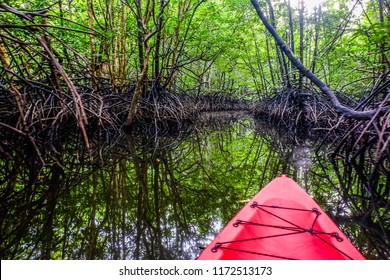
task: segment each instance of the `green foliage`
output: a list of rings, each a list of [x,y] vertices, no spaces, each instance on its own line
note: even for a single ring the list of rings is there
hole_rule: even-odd
[[[245,95],[252,92],[257,96],[266,95],[274,87],[281,87],[282,79],[275,45],[262,26],[249,1],[243,0],[212,0],[208,1],[182,0],[162,1],[167,5],[159,18],[160,1],[150,1],[154,8],[149,7],[149,14],[143,14],[147,11],[146,2],[140,2],[142,19],[136,13],[135,1],[105,0],[85,1],[9,1],[8,4],[22,11],[33,11],[49,7],[47,21],[52,37],[51,41],[58,57],[63,61],[69,58],[69,49],[83,59],[92,69],[94,75],[109,78],[113,84],[121,84],[138,79],[141,65],[140,59],[145,53],[140,44],[139,32],[159,31],[150,38],[151,56],[148,74],[149,79],[156,79],[155,74],[159,71],[163,83],[168,83],[167,79],[172,76],[177,89],[186,91],[197,88],[197,92],[221,91],[230,94]],[[381,73],[389,66],[384,63],[384,57],[389,57],[390,26],[387,18],[382,22],[376,21],[378,8],[369,1],[362,2],[362,8],[351,1],[339,1],[327,0],[322,5],[322,12],[305,9],[304,20],[304,63],[309,66],[316,62],[316,73],[333,87],[347,91],[352,90],[356,82],[358,86],[366,82],[367,72]],[[274,11],[278,32],[289,42],[292,33],[297,51],[299,40],[298,7],[292,5],[292,31],[290,27],[287,1],[270,1]],[[0,17],[4,24],[29,24],[24,20],[7,12],[1,12]],[[6,29],[21,40],[33,41],[30,33],[23,29]],[[269,7],[266,0],[260,3],[267,12]],[[147,30],[142,31],[139,23],[143,19]],[[42,22],[42,18],[38,16],[33,19],[38,23]],[[76,30],[88,31],[92,34],[77,32]],[[289,68],[289,76],[295,72]],[[314,57],[314,50],[319,53]],[[6,44],[12,43],[5,39]],[[381,51],[383,56],[377,55]]]

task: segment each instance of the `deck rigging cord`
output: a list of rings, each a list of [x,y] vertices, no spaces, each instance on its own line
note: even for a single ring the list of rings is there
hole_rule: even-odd
[[[321,212],[316,208],[308,209],[284,207],[273,205],[258,204],[257,202],[253,202],[250,206],[250,208],[264,212],[287,224],[286,226],[259,223],[241,220],[237,220],[233,225],[233,227],[246,226],[256,226],[280,229],[286,231],[286,233],[282,233],[276,234],[243,239],[221,242],[217,242],[211,250],[214,253],[221,249],[234,251],[276,258],[289,260],[294,258],[266,253],[245,250],[237,248],[226,247],[223,245],[258,240],[281,237],[291,235],[310,233],[313,238],[317,238],[342,254],[346,257],[352,260],[350,256],[320,236],[327,236],[334,237],[339,242],[344,242],[337,232],[325,232],[314,229],[315,226],[321,214]],[[316,213],[310,228],[304,228],[282,217],[283,211],[279,214],[271,212],[270,209],[302,212],[309,212]]]

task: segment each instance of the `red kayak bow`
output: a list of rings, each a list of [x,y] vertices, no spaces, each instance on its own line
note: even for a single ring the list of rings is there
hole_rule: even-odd
[[[320,259],[331,259],[335,260],[348,259],[365,259],[363,255],[359,252],[332,220],[308,194],[293,180],[284,175],[274,179],[251,199],[225,227],[220,233],[203,251],[197,259],[204,260],[231,259],[229,260],[244,259],[248,260],[255,259],[301,259],[305,260]]]

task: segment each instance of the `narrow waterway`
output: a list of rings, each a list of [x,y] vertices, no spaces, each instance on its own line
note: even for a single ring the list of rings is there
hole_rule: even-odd
[[[297,181],[329,214],[368,259],[388,259],[390,255],[390,228],[388,176],[377,177],[379,189],[367,191],[362,183],[364,170],[342,164],[342,157],[329,160],[327,146],[317,149],[319,142],[290,137],[284,132],[256,121],[244,113],[203,114],[198,123],[189,129],[169,136],[126,134],[92,141],[92,153],[86,153],[81,140],[75,140],[70,136],[47,147],[41,156],[45,158],[45,166],[40,166],[38,157],[27,147],[13,139],[3,138],[0,148],[0,200],[1,204],[0,233],[0,259],[194,259],[201,251],[199,247],[205,246],[246,202],[250,198],[275,177],[285,174]]]

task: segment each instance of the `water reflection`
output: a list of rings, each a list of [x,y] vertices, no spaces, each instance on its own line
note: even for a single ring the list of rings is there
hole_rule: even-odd
[[[378,174],[380,184],[371,186],[372,193],[367,193],[366,186],[353,168],[346,165],[338,157],[329,162],[326,149],[315,153],[315,144],[305,139],[289,138],[290,134],[254,121],[245,114],[237,113],[227,115],[204,114],[196,125],[173,136],[137,135],[121,135],[116,138],[92,143],[92,154],[84,153],[82,143],[69,134],[67,139],[50,146],[43,143],[42,156],[45,160],[45,165],[41,164],[34,152],[23,140],[2,135],[4,139],[0,145],[1,158],[0,163],[0,258],[5,259],[194,259],[200,252],[199,246],[205,246],[244,204],[245,200],[253,196],[261,187],[283,172],[298,181],[330,214],[368,258],[389,259],[389,176]]]

